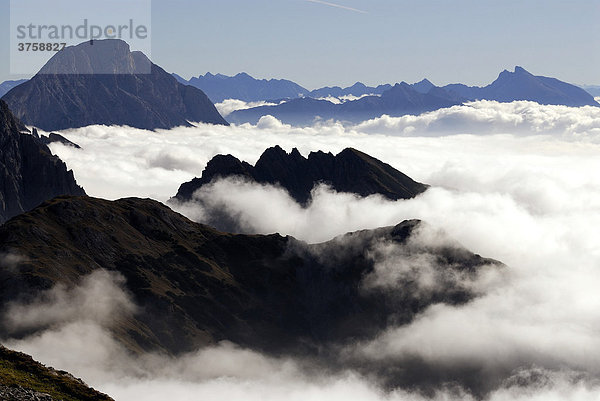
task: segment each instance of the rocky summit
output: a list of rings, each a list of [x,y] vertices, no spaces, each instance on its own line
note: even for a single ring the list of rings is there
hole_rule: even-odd
[[[191,121],[215,124],[227,124],[208,97],[199,89],[179,83],[175,78],[153,63],[142,53],[137,51],[131,52],[128,43],[113,39],[88,42],[65,48],[52,57],[44,67],[30,80],[10,90],[3,98],[17,117],[27,124],[49,131],[80,127],[97,124],[110,125],[124,125],[145,129],[168,129],[177,126],[189,126]]]
[[[419,183],[387,164],[355,149],[348,148],[336,155],[322,152],[311,152],[307,158],[303,157],[295,147],[289,155],[279,145],[266,150],[254,166],[240,160],[230,155],[216,155],[207,165],[201,178],[195,178],[189,182],[182,184],[175,198],[180,201],[192,200],[194,192],[218,178],[239,176],[260,183],[278,185],[286,189],[295,200],[303,204],[309,201],[313,187],[319,183],[329,184],[336,191],[356,194],[365,197],[376,193],[392,200],[413,198],[427,189],[427,185]]]

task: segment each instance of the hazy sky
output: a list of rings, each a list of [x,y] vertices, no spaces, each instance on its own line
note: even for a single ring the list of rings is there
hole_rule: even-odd
[[[600,85],[600,0],[510,0],[494,1],[472,0],[332,0],[328,2],[313,0],[154,0],[152,10],[152,60],[170,72],[176,72],[187,78],[207,72],[233,74],[244,71],[261,78],[289,78],[309,88],[327,85],[349,85],[359,80],[368,84],[404,81],[413,82],[427,77],[437,84],[456,82],[479,84],[491,82],[502,69],[521,65],[535,74],[552,76],[574,83]],[[9,75],[8,47],[9,25],[9,0],[0,0],[0,24],[4,39],[0,43],[0,81],[16,77]]]

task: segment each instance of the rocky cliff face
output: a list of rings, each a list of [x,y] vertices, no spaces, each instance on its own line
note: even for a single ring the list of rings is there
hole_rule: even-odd
[[[406,221],[395,227],[352,233],[322,244],[312,245],[281,235],[237,235],[219,232],[207,226],[195,223],[152,200],[126,199],[113,202],[84,197],[59,197],[0,226],[0,254],[18,255],[20,261],[10,269],[0,269],[0,309],[8,302],[16,300],[24,301],[59,283],[69,287],[77,284],[81,277],[100,269],[119,272],[125,277],[127,288],[140,308],[136,314],[116,322],[112,332],[131,350],[159,350],[178,353],[223,340],[270,352],[317,353],[326,344],[340,344],[372,336],[389,326],[410,322],[416,314],[433,303],[457,304],[467,302],[475,296],[468,284],[468,277],[476,276],[481,269],[499,267],[498,263],[473,254],[457,245],[419,245],[410,240],[423,224],[417,221]],[[376,265],[382,261],[377,256],[380,244],[399,249],[394,263],[410,262],[411,258],[426,258],[439,274],[435,287],[428,291],[419,290],[415,277],[399,277],[392,290],[386,282],[377,284]],[[8,330],[0,320],[0,337]]]
[[[219,177],[241,176],[260,183],[277,184],[286,189],[294,199],[303,204],[310,199],[311,190],[317,183],[326,183],[339,192],[355,193],[361,196],[380,194],[392,200],[412,198],[428,189],[426,185],[419,183],[387,164],[357,150],[348,148],[335,156],[331,153],[313,152],[306,159],[295,148],[289,155],[281,147],[277,146],[266,150],[254,166],[241,161],[230,155],[217,155],[209,162],[201,178],[196,178],[189,182],[182,184],[175,198],[181,201],[191,200],[194,192]]]
[[[47,200],[60,195],[85,195],[84,190],[76,184],[73,174],[59,158],[53,155],[37,134],[20,133],[26,129],[20,121],[13,116],[6,103],[0,100],[0,223],[18,214],[32,209]]]
[[[18,118],[25,123],[49,131],[80,127],[94,124],[115,125],[125,125],[145,129],[170,128],[196,122],[227,124],[205,94],[199,89],[181,84],[172,76],[150,61],[141,52],[130,52],[129,46],[121,40],[101,40],[66,48],[59,52],[30,80],[14,88],[3,97]]]

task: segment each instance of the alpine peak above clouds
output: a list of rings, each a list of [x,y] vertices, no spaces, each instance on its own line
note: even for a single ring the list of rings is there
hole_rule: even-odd
[[[461,84],[453,84],[445,86],[444,88],[470,100],[495,100],[501,102],[509,102],[519,100],[533,101],[540,104],[557,105],[564,105],[574,107],[587,106],[600,106],[588,92],[576,86],[566,83],[554,78],[533,75],[522,67],[516,66],[513,73],[507,70],[502,71],[494,82],[484,87],[472,87]]]
[[[337,191],[357,194],[364,197],[375,194],[379,194],[393,200],[413,198],[427,189],[426,185],[417,182],[389,165],[355,149],[347,148],[335,156],[331,153],[311,152],[307,158],[302,156],[295,147],[289,154],[278,145],[265,150],[255,165],[253,166],[230,155],[218,155],[209,161],[201,177],[182,184],[175,198],[180,201],[192,200],[194,192],[218,178],[239,176],[252,181],[281,186],[299,203],[304,204],[309,201],[313,187],[321,182],[327,184]]]
[[[116,39],[109,39],[83,43],[57,52],[32,79],[10,90],[3,98],[16,115],[25,123],[49,131],[80,127],[94,124],[113,125],[124,125],[145,129],[166,129],[198,122],[228,125],[205,94],[199,89],[179,83],[175,78],[153,63],[143,53],[136,51],[132,52],[126,42]]]
[[[5,102],[0,99],[0,223],[18,214],[32,209],[47,200],[60,195],[85,195],[84,190],[78,186],[74,178],[73,174],[59,158],[53,155],[45,143],[44,139],[39,137],[34,129],[32,134],[26,133],[26,128],[11,112]]]

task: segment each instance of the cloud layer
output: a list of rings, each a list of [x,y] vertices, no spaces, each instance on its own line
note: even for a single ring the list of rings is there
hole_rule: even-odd
[[[182,399],[277,399],[452,400],[470,397],[451,385],[421,396],[402,387],[388,393],[358,367],[374,365],[394,368],[415,360],[415,366],[436,366],[443,370],[468,372],[491,381],[490,400],[596,400],[600,375],[600,271],[600,180],[600,108],[584,107],[541,106],[528,102],[476,102],[419,116],[383,117],[352,128],[329,122],[306,128],[293,128],[267,116],[256,126],[215,127],[206,125],[155,132],[119,127],[94,126],[62,133],[83,147],[82,151],[53,143],[52,150],[65,160],[90,195],[111,198],[130,196],[152,197],[165,201],[176,193],[178,185],[200,174],[210,157],[225,152],[254,164],[265,148],[278,144],[288,151],[295,146],[305,155],[314,150],[338,152],[349,145],[380,159],[433,188],[413,200],[392,202],[376,196],[361,199],[349,194],[338,194],[323,186],[314,189],[312,203],[303,209],[279,188],[229,180],[215,182],[195,195],[200,202],[177,207],[194,220],[215,223],[215,210],[230,217],[227,222],[246,232],[289,234],[310,242],[320,242],[349,231],[396,224],[405,219],[419,218],[440,229],[472,251],[508,264],[503,274],[483,275],[471,284],[483,295],[464,306],[433,305],[409,325],[391,328],[368,341],[341,350],[349,370],[332,374],[309,374],[301,361],[275,359],[225,343],[173,361],[151,356],[118,361],[129,371],[116,370],[101,354],[85,355],[82,347],[78,362],[61,356],[83,335],[117,355],[119,348],[101,324],[75,324],[81,314],[70,312],[37,337],[10,343],[60,368],[69,369],[119,399]],[[399,255],[384,245],[377,251],[386,256],[372,285],[383,285],[418,269],[424,288],[437,280],[429,274],[430,260],[414,260],[409,266],[395,263]],[[25,308],[18,315],[36,316]],[[34,346],[43,340],[52,347]]]

